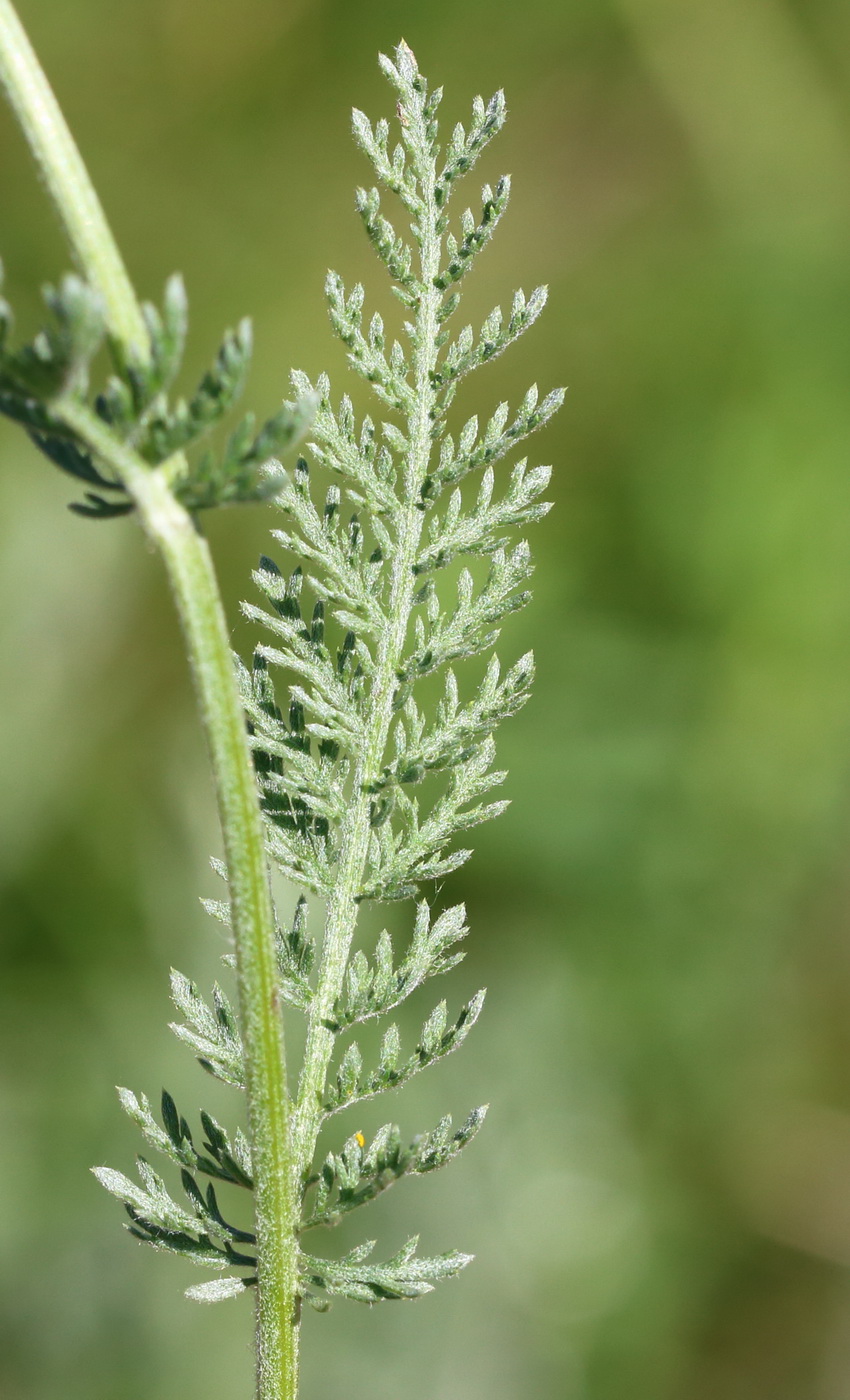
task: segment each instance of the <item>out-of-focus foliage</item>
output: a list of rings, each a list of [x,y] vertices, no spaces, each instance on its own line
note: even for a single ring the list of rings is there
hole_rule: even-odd
[[[424,1249],[459,1233],[477,1249],[477,1268],[410,1311],[337,1309],[335,1347],[312,1345],[321,1319],[307,1319],[308,1400],[369,1384],[416,1395],[417,1357],[432,1400],[562,1396],[576,1400],[845,1400],[850,1391],[850,874],[850,195],[850,16],[839,0],[548,0],[356,5],[305,0],[189,0],[20,0],[20,10],[71,119],[143,296],[154,298],[172,267],[183,269],[194,313],[185,392],[217,331],[249,309],[257,327],[250,407],[284,394],[289,364],[340,375],[321,306],[327,264],[353,283],[372,270],[348,191],[363,175],[347,136],[349,106],[376,107],[375,52],[404,37],[453,94],[505,87],[511,114],[498,157],[519,196],[487,257],[488,278],[468,283],[469,320],[484,320],[497,283],[549,281],[551,309],[532,337],[484,372],[494,408],[521,375],[572,385],[566,407],[545,435],[557,507],[538,531],[536,600],[522,622],[540,660],[536,695],[501,744],[514,804],[482,837],[462,879],[474,933],[461,981],[489,983],[490,1014],[465,1052],[398,1100],[401,1134],[452,1106],[491,1099],[490,1129],[452,1170],[418,1181]],[[195,901],[212,835],[212,804],[170,603],[130,519],[99,528],[66,512],[67,482],[6,425],[0,426],[0,883],[2,887],[0,1218],[0,1391],[7,1400],[168,1400],[216,1357],[209,1393],[234,1394],[244,1375],[245,1303],[186,1313],[172,1272],[128,1251],[87,1168],[93,1157],[129,1168],[134,1144],[113,1109],[113,1081],[185,1097],[182,1060],[160,1037],[162,972],[174,961],[202,982],[221,951]],[[38,323],[38,286],[58,278],[68,259],[9,116],[0,113],[4,264],[24,334]],[[234,606],[273,520],[259,507],[208,522],[242,650],[255,640]],[[403,1243],[405,1212],[390,1196],[375,1205],[383,1237]]]

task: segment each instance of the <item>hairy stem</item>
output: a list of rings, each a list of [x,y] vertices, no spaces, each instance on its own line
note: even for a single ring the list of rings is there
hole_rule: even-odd
[[[434,162],[419,170],[424,207],[420,213],[422,286],[416,318],[413,406],[408,417],[408,451],[387,610],[388,624],[379,644],[371,693],[370,722],[354,777],[354,795],[341,836],[341,852],[335,885],[328,901],[320,975],[310,1014],[308,1036],[294,1122],[294,1142],[302,1178],[309,1172],[321,1123],[325,1082],[336,1036],[327,1027],[333,1020],[334,1005],[341,994],[358,912],[358,903],[369,851],[371,803],[370,786],[379,775],[392,719],[398,671],[404,652],[416,586],[414,566],[424,520],[419,500],[431,453],[435,391],[431,382],[437,359],[438,313],[443,296],[433,285],[439,271],[442,241],[437,229],[439,213],[434,196]]]
[[[145,362],[149,356],[149,340],[145,322],[121,256],[88,173],[51,88],[10,0],[0,0],[0,81],[24,134],[61,220],[81,270],[102,299],[106,324],[113,341],[128,360]]]
[[[145,532],[163,557],[179,613],[213,769],[227,865],[235,944],[251,1140],[258,1260],[257,1351],[257,1400],[295,1400],[298,1380],[297,1206],[295,1165],[290,1146],[282,1019],[280,1012],[273,914],[257,789],[232,662],[228,631],[210,551],[194,520],[175,499],[168,484],[170,462],[153,471],[134,451],[119,443],[96,415],[75,401],[64,400],[54,405],[54,413],[113,469],[136,504]]]
[[[256,1204],[258,1259],[257,1350],[257,1400],[294,1400],[297,1390],[297,1263],[295,1177],[291,1155],[282,1022],[279,1009],[274,924],[258,795],[232,663],[227,627],[209,547],[169,487],[169,464],[155,470],[112,435],[105,423],[81,403],[65,398],[51,408],[113,470],[135,503],[146,533],[163,557],[180,616],[213,769],[229,877],[244,1050]],[[30,145],[86,279],[100,293],[115,354],[125,363],[145,361],[150,351],[142,312],[85,166],[10,0],[0,0],[0,79]]]

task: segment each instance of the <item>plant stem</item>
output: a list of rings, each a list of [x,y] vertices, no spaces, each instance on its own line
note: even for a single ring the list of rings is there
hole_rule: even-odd
[[[190,515],[174,497],[166,479],[173,462],[155,470],[119,441],[90,409],[73,400],[59,400],[52,411],[114,471],[134,501],[146,533],[164,559],[180,617],[214,774],[230,889],[250,1125],[258,1258],[257,1353],[257,1400],[294,1400],[298,1385],[297,1182],[291,1147],[272,905],[256,784],[231,657],[228,630],[208,545]]]
[[[274,923],[258,794],[231,657],[227,625],[208,545],[167,484],[172,462],[154,470],[113,435],[102,420],[78,400],[63,399],[51,405],[53,412],[111,467],[135,503],[145,531],[163,557],[181,621],[212,764],[227,863],[236,954],[254,1178],[258,1265],[257,1338],[257,1400],[296,1400],[298,1366],[296,1184],[290,1141],[282,1019],[280,1015]],[[145,361],[150,350],[142,311],[80,155],[10,0],[0,0],[0,79],[36,159],[87,281],[100,292],[115,353],[126,363]]]
[[[333,1023],[334,1006],[342,991],[349,954],[357,920],[358,906],[371,838],[371,784],[379,776],[393,714],[398,669],[403,657],[417,581],[413,568],[425,518],[419,504],[422,484],[427,474],[432,445],[433,412],[436,394],[431,381],[438,354],[438,313],[443,296],[433,285],[440,268],[442,239],[437,232],[438,212],[434,192],[435,178],[433,162],[419,170],[424,206],[418,220],[423,230],[421,254],[422,280],[416,319],[413,407],[408,417],[408,452],[387,612],[388,624],[379,643],[370,703],[371,720],[355,772],[353,788],[354,795],[341,836],[341,851],[336,880],[328,901],[319,981],[310,1009],[307,1041],[294,1118],[293,1138],[301,1176],[309,1172],[322,1119],[322,1099],[335,1036],[327,1027]]]
[[[24,134],[58,213],[81,270],[102,298],[106,324],[112,339],[130,361],[145,362],[149,357],[149,340],[145,322],[122,259],[85,166],[46,77],[10,0],[0,0],[0,81]]]

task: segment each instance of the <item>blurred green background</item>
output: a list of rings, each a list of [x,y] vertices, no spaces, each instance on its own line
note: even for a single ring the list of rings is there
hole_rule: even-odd
[[[259,344],[249,402],[270,412],[287,390],[288,366],[344,373],[322,306],[326,266],[385,293],[351,203],[367,167],[347,134],[352,102],[376,116],[392,109],[374,57],[404,34],[458,119],[474,93],[505,85],[513,117],[481,173],[514,172],[514,205],[467,292],[473,321],[520,284],[551,283],[551,309],[522,345],[470,383],[462,406],[482,412],[531,383],[571,385],[566,406],[533,455],[556,464],[556,509],[534,533],[539,570],[534,605],[505,631],[503,657],[534,645],[540,670],[535,699],[500,739],[514,804],[443,893],[469,902],[473,934],[453,995],[489,984],[489,1011],[463,1052],[404,1092],[390,1110],[410,1133],[490,1099],[488,1130],[450,1172],[402,1187],[356,1223],[393,1249],[416,1227],[429,1249],[473,1248],[477,1264],[422,1303],[365,1310],[349,1303],[306,1321],[304,1399],[456,1400],[850,1400],[850,109],[850,12],[843,0],[403,0],[20,0],[20,10],[84,150],[140,291],[154,297],[173,268],[184,271],[194,312],[189,372],[205,366],[225,325],[250,312]],[[222,941],[196,903],[215,890],[206,857],[218,848],[211,795],[170,600],[132,521],[95,525],[68,514],[69,485],[7,423],[0,424],[0,949],[0,1392],[5,1400],[168,1400],[250,1394],[250,1305],[192,1308],[180,1294],[195,1273],[133,1246],[86,1167],[102,1160],[128,1170],[138,1143],[114,1100],[113,1083],[228,1110],[166,1031],[168,965],[210,979]],[[9,115],[0,111],[0,244],[22,331],[36,325],[39,285],[68,266],[60,235]],[[238,646],[252,643],[236,609],[273,520],[254,509],[209,521]]]

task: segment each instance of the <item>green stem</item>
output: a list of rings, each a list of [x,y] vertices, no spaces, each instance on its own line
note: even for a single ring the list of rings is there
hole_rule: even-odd
[[[117,475],[135,503],[145,532],[163,557],[178,608],[214,774],[230,889],[250,1125],[258,1255],[257,1400],[295,1400],[298,1382],[297,1205],[295,1165],[291,1148],[272,905],[256,784],[232,662],[228,631],[209,548],[189,513],[174,499],[166,478],[170,462],[154,471],[127,446],[117,441],[102,420],[78,401],[60,400],[52,410]]]
[[[403,657],[417,582],[414,567],[425,516],[419,505],[422,483],[427,475],[432,447],[433,413],[436,397],[432,382],[438,354],[438,313],[443,297],[433,284],[440,268],[442,240],[437,230],[439,215],[435,199],[435,174],[433,161],[419,171],[424,206],[418,218],[423,232],[421,252],[422,279],[416,322],[413,405],[408,418],[408,455],[386,614],[387,625],[379,643],[369,707],[370,720],[354,776],[353,797],[341,835],[341,851],[335,884],[328,899],[320,976],[310,1010],[307,1040],[293,1127],[296,1155],[302,1179],[309,1172],[322,1119],[322,1103],[335,1034],[327,1027],[333,1023],[334,1006],[341,993],[356,923],[371,835],[371,786],[380,773],[392,718],[398,670]]]
[[[257,789],[231,657],[228,630],[208,545],[169,487],[170,462],[155,470],[112,434],[105,423],[81,402],[62,398],[51,409],[115,473],[134,502],[145,531],[164,559],[181,621],[213,769],[230,886],[244,1052],[254,1180],[258,1263],[257,1338],[257,1400],[296,1400],[298,1374],[296,1183],[290,1139],[282,1020],[280,1015],[274,921]],[[115,352],[124,363],[145,362],[150,352],[144,317],[79,152],[10,0],[0,0],[0,80],[27,138],[86,279],[100,293]]]
[[[107,328],[114,342],[122,348],[128,361],[145,362],[149,357],[149,337],[142,312],[94,187],[56,99],[11,1],[0,0],[0,81],[28,143],[63,225],[82,272],[102,298]]]

